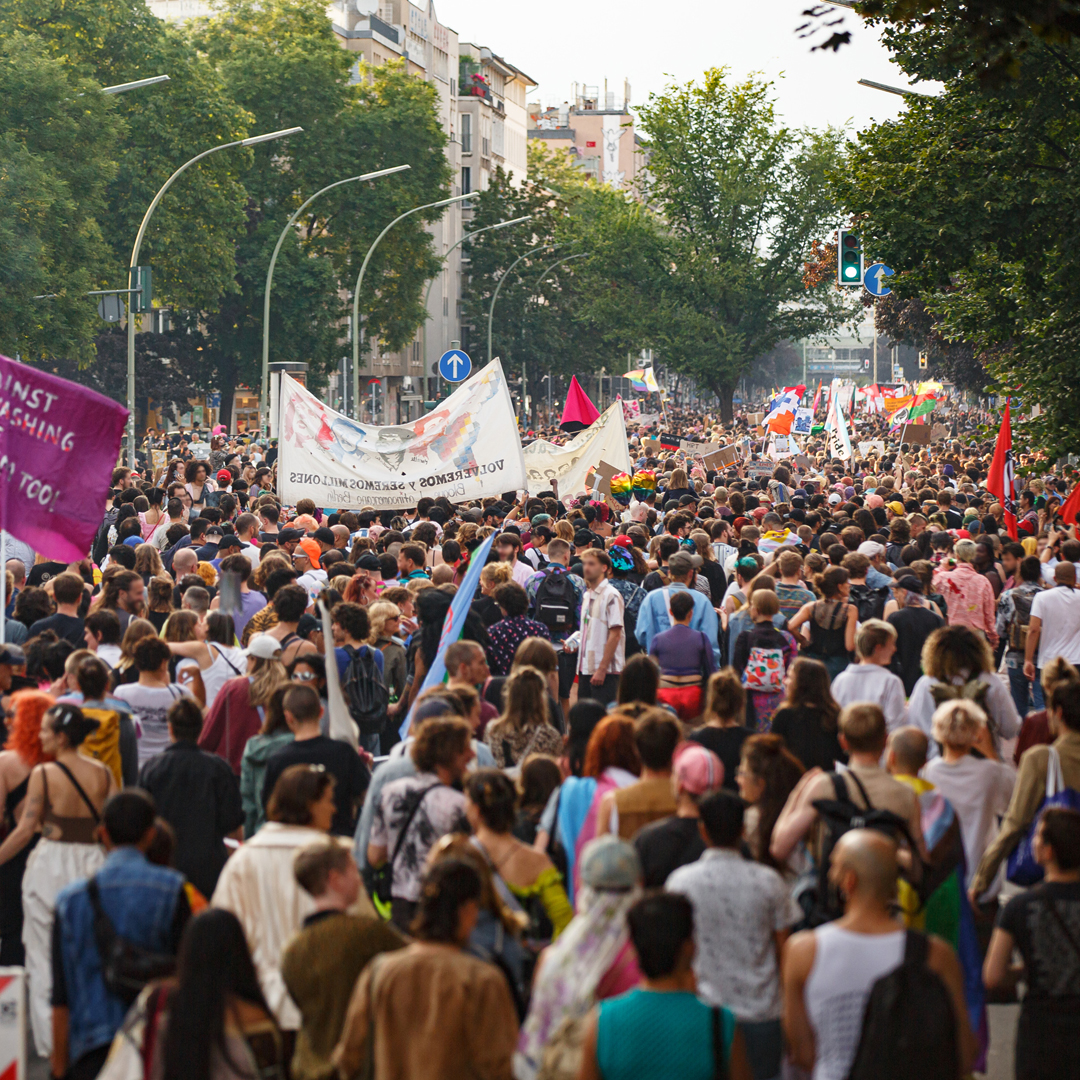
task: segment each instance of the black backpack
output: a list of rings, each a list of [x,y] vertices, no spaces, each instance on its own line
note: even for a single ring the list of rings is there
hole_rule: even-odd
[[[545,571],[543,580],[538,585],[535,596],[534,609],[535,618],[554,633],[568,634],[577,629],[577,595],[568,572],[561,568],[552,568]]]
[[[850,798],[843,778],[837,773],[828,773],[834,788],[835,800],[815,799],[812,804],[818,813],[822,824],[820,856],[818,860],[815,879],[805,887],[797,890],[797,899],[806,916],[798,929],[814,928],[843,916],[843,902],[837,889],[829,883],[828,876],[833,848],[842,836],[853,829],[866,828],[881,831],[896,841],[906,839],[912,852],[917,852],[904,819],[888,810],[874,808],[865,788],[854,773],[849,771],[845,775],[856,784],[866,804],[865,808],[858,805]]]
[[[872,588],[865,584],[856,584],[850,586],[849,601],[857,606],[858,614],[858,621],[862,623],[870,619],[881,619],[889,594],[888,587]]]
[[[342,685],[342,692],[352,718],[357,724],[362,735],[381,731],[386,718],[389,701],[389,692],[376,664],[374,650],[370,647],[356,648],[345,646],[350,658]]]
[[[865,1009],[859,1045],[847,1080],[908,1080],[914,1076],[922,1080],[960,1080],[957,1022],[952,1000],[943,980],[927,966],[929,951],[928,939],[922,932],[907,930],[904,957],[901,965],[874,983]]]

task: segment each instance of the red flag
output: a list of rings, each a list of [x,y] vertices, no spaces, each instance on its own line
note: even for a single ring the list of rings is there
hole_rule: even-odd
[[[1066,525],[1077,523],[1078,517],[1080,514],[1080,483],[1077,483],[1061,510],[1062,521]]]
[[[1015,513],[1015,501],[1016,497],[1014,464],[1011,435],[1010,400],[1007,398],[1001,426],[986,485],[989,492],[997,497],[1004,510],[1004,518],[1008,534],[1012,540],[1018,540],[1017,519]]]

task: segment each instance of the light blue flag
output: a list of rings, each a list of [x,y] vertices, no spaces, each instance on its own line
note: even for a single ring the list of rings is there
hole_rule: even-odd
[[[443,682],[446,676],[444,657],[449,644],[459,640],[484,566],[497,533],[493,533],[472,553],[468,569],[445,618],[436,657],[426,676],[417,699],[424,691]],[[411,724],[413,709],[410,710],[400,729],[400,738],[405,739]]]

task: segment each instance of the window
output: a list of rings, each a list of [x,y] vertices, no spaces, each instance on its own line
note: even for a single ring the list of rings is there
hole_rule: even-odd
[[[493,133],[492,146],[493,152],[499,156],[505,156],[505,125],[503,121],[497,119],[493,122],[492,135]]]
[[[463,113],[460,118],[461,122],[461,145],[463,153],[472,153],[472,115],[469,113]]]
[[[471,167],[463,167],[461,171],[461,195],[472,193],[471,178]]]

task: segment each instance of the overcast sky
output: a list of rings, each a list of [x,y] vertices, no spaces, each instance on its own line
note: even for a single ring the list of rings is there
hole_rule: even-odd
[[[589,0],[546,0],[545,4],[515,0],[434,0],[440,21],[458,31],[461,40],[487,46],[540,83],[530,98],[550,105],[569,98],[573,81],[602,86],[605,79],[620,98],[624,78],[630,79],[633,103],[644,103],[649,93],[661,91],[670,78],[684,83],[710,67],[728,65],[738,77],[757,71],[776,81],[778,106],[784,121],[795,126],[852,123],[856,129],[895,116],[903,107],[903,98],[856,85],[860,77],[905,87],[907,82],[877,38],[853,11],[844,13],[855,40],[837,53],[814,53],[794,32],[811,0],[687,0],[669,5],[650,0],[622,0],[618,3]]]

